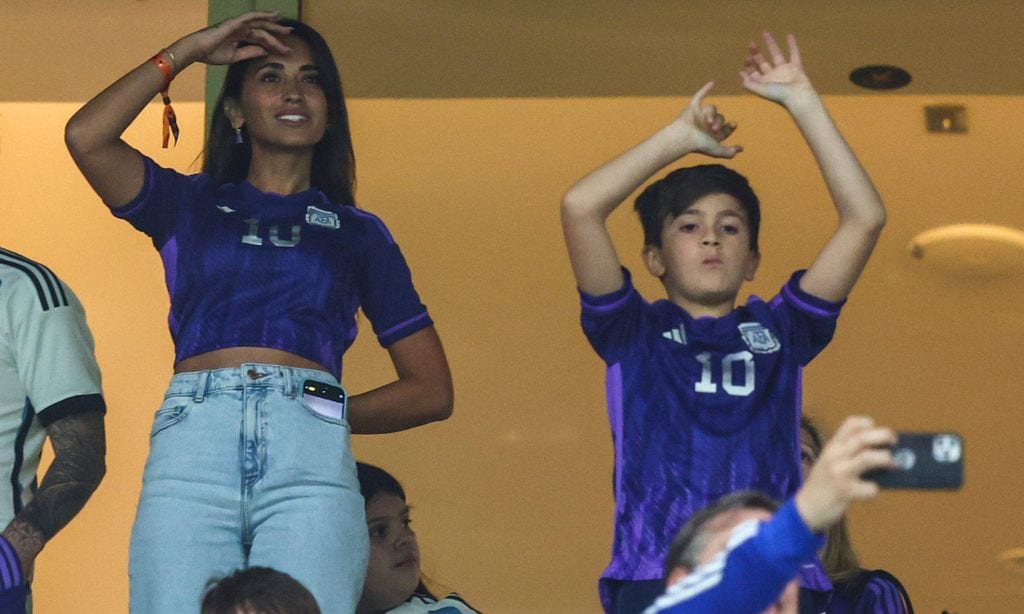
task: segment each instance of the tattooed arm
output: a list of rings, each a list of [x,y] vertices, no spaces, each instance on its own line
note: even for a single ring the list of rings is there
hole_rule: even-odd
[[[105,445],[104,417],[101,411],[87,411],[58,419],[46,428],[55,456],[43,479],[42,484],[32,500],[10,523],[1,534],[10,542],[18,556],[25,578],[30,578],[34,560],[46,543],[80,511],[105,474]]]

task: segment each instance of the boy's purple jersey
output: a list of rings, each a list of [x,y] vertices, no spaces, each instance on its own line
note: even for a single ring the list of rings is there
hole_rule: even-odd
[[[381,344],[385,347],[432,324],[412,284],[410,273],[396,243],[379,218],[355,207],[336,204],[315,188],[289,196],[261,192],[248,183],[218,185],[206,174],[186,176],[146,159],[144,188],[132,202],[113,211],[151,237],[162,258],[171,304],[169,324],[176,349],[176,363],[192,356],[227,347],[252,346],[285,350],[323,365],[340,379],[342,356],[357,336],[356,311],[361,307],[370,320]]]
[[[744,489],[754,489],[781,500],[790,497],[800,485],[799,428],[802,368],[831,340],[841,305],[810,296],[798,287],[802,272],[797,272],[770,303],[751,296],[747,304],[720,318],[694,318],[669,300],[647,303],[634,288],[626,270],[622,289],[601,297],[582,295],[582,325],[591,344],[607,365],[606,393],[615,453],[614,490],[616,505],[612,559],[602,578],[621,580],[649,580],[663,578],[662,559],[676,533],[693,513],[725,494]]]

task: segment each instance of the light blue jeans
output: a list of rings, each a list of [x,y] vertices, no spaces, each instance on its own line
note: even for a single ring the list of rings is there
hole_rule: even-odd
[[[305,379],[339,385],[332,375],[321,371],[245,363],[238,368],[176,374],[154,419],[139,505],[132,532],[130,551],[130,611],[137,614],[179,614],[198,611],[202,593],[209,582],[251,565],[270,567],[291,575],[312,591],[323,613],[353,613],[361,593],[368,557],[368,537],[346,420],[321,415],[303,401],[301,388]]]

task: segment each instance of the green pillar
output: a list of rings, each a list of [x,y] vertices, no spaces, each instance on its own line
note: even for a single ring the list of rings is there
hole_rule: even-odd
[[[296,19],[300,17],[301,0],[209,0],[208,23],[212,25],[246,12],[259,10],[278,11],[282,16]],[[206,66],[205,104],[205,118],[204,131],[208,129],[216,101],[227,70],[227,66]]]

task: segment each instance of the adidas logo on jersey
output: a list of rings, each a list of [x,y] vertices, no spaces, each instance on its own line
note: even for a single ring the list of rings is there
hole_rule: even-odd
[[[662,333],[662,337],[679,344],[686,345],[687,343],[687,339],[685,329],[681,324],[679,327],[671,329]]]

